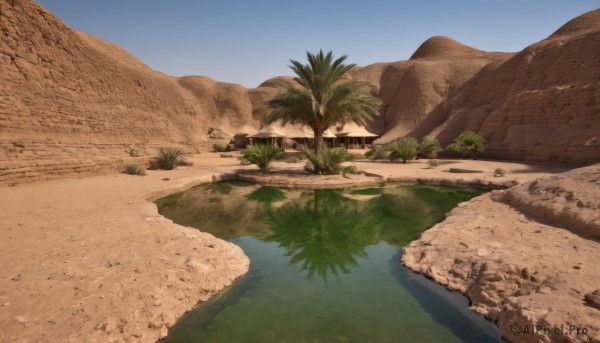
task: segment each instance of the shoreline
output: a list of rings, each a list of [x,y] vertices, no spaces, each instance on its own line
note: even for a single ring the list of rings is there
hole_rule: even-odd
[[[152,171],[145,177],[114,174],[75,179],[67,179],[3,188],[0,222],[6,224],[1,236],[6,246],[2,273],[8,276],[0,282],[4,292],[0,294],[0,321],[3,330],[12,341],[66,341],[70,340],[103,341],[110,339],[154,342],[162,337],[181,315],[218,292],[247,271],[250,262],[238,247],[196,230],[177,225],[159,215],[155,205],[149,201],[204,183],[233,178],[241,171],[255,168],[239,166],[234,159],[223,159],[214,154],[201,154],[192,156],[195,166],[169,171]],[[393,164],[358,161],[357,167],[368,172],[372,169],[385,180],[391,182],[408,181],[411,173],[416,183],[431,180],[462,186],[469,182],[488,184],[495,180],[489,172],[498,165],[516,170],[531,169],[502,179],[520,183],[555,172],[561,167],[547,167],[548,172],[533,165],[500,161],[451,161],[468,167],[484,165],[485,173],[471,175],[446,173],[441,168],[423,171],[424,163]],[[53,230],[54,241],[46,242],[35,238],[37,233]],[[296,169],[300,164],[276,163],[277,170]],[[34,247],[36,252],[15,248],[15,244]],[[64,308],[77,308],[72,313],[64,314]],[[127,233],[117,228],[135,228]],[[21,235],[13,235],[14,229],[23,231]],[[47,301],[54,297],[61,298],[60,302]],[[32,217],[31,212],[43,208]],[[435,174],[424,178],[425,173]],[[137,242],[128,246],[125,242]]]
[[[600,165],[571,170],[559,176],[540,178],[506,190],[489,192],[459,205],[448,214],[445,220],[424,232],[420,238],[406,246],[401,259],[406,267],[468,297],[471,309],[496,323],[504,337],[512,342],[591,342],[600,341],[600,326],[597,320],[600,308],[596,300],[590,302],[590,295],[600,293],[600,267],[594,263],[599,257],[600,242],[597,238],[580,235],[580,231],[563,218],[563,222],[549,219],[546,212],[540,217],[534,207],[551,207],[555,214],[570,213],[573,207],[592,214],[582,216],[591,229],[599,212],[593,202],[600,186],[594,183],[600,174]],[[531,205],[525,210],[513,207],[509,200],[522,195],[527,192],[526,198]],[[553,191],[552,198],[559,199],[553,204],[539,201],[540,194]],[[524,332],[525,328],[539,326],[545,330]],[[550,331],[552,328],[568,326],[569,330]],[[568,194],[563,203],[559,193]]]

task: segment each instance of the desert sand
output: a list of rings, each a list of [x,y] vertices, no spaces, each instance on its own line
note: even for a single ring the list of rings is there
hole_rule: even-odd
[[[15,342],[97,341],[130,341],[153,342],[167,333],[167,329],[187,310],[221,290],[247,271],[250,262],[239,248],[195,229],[179,226],[160,216],[151,200],[205,182],[211,182],[221,175],[230,176],[240,172],[253,175],[254,166],[240,166],[236,158],[222,158],[217,154],[207,153],[190,157],[196,165],[171,171],[149,171],[146,177],[114,174],[76,179],[57,180],[13,187],[2,186],[0,194],[0,239],[2,250],[0,289],[0,326],[5,340]],[[479,178],[502,185],[506,181],[524,183],[534,178],[564,170],[558,167],[491,161],[469,161],[448,160],[436,169],[429,169],[425,160],[407,164],[365,162],[356,162],[356,166],[388,180],[448,180],[457,184]],[[301,170],[302,163],[277,162],[274,166],[275,174]],[[476,174],[454,174],[446,171],[449,165],[483,170]],[[493,171],[500,166],[509,172],[504,178],[493,178]],[[519,226],[508,226],[502,234],[516,237]],[[582,252],[590,246],[576,241]],[[477,243],[466,241],[466,236],[460,240],[475,247]],[[591,266],[585,263],[583,271],[587,273]],[[453,226],[461,236],[463,228]],[[546,258],[542,249],[538,258]],[[534,246],[540,243],[535,241],[527,241]],[[339,175],[339,180],[352,181]],[[417,270],[422,267],[410,266]]]
[[[153,70],[118,46],[73,29],[32,0],[0,1],[0,257],[0,337],[8,342],[157,341],[182,313],[219,291],[246,272],[250,262],[239,248],[193,229],[181,227],[158,215],[151,199],[251,167],[241,167],[236,160],[205,153],[192,157],[196,165],[172,171],[152,171],[145,177],[116,174],[127,163],[146,164],[158,146],[178,146],[190,153],[207,152],[212,143],[227,143],[233,134],[258,128],[268,100],[277,92],[272,79],[252,89],[199,76],[173,77]],[[405,135],[437,137],[444,146],[464,130],[476,130],[488,140],[484,157],[528,161],[522,162],[440,160],[441,165],[431,170],[423,160],[408,165],[361,161],[355,164],[368,175],[331,178],[320,182],[335,185],[387,181],[512,188],[485,195],[455,209],[444,221],[406,249],[405,265],[471,297],[474,310],[497,321],[503,333],[513,341],[532,340],[532,336],[507,336],[510,322],[587,325],[591,336],[535,336],[533,340],[558,341],[564,338],[579,341],[598,338],[598,261],[598,167],[550,177],[571,167],[600,163],[600,54],[600,9],[574,18],[545,39],[515,53],[485,52],[440,35],[426,40],[407,61],[374,64],[352,70],[349,77],[373,83],[371,92],[382,100],[381,116],[368,128],[382,135],[382,143]],[[275,163],[276,176],[300,169],[301,164]],[[278,178],[279,184],[312,183],[306,177]],[[449,173],[450,168],[480,170],[476,173]],[[508,171],[505,177],[493,177],[496,167]],[[536,161],[555,164],[551,166],[530,163]]]
[[[197,164],[201,160],[205,166],[166,171],[152,171],[145,177],[121,174],[55,181],[17,187],[2,187],[0,191],[0,248],[1,254],[0,271],[0,342],[154,342],[167,333],[167,327],[199,301],[208,299],[247,271],[250,262],[239,247],[194,229],[182,227],[159,215],[156,207],[150,200],[200,183],[213,181],[213,176],[240,167],[237,160],[203,156],[193,159]]]

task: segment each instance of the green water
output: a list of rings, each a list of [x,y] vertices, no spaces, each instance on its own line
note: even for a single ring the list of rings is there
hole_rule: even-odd
[[[425,186],[401,186],[348,190],[290,190],[239,183],[222,183],[200,186],[156,201],[160,213],[180,224],[194,227],[239,245],[251,259],[251,270],[226,291],[183,316],[171,330],[165,342],[502,342],[496,327],[468,309],[468,300],[401,266],[400,259],[403,246],[418,238],[421,233],[443,219],[446,213],[458,204],[482,193],[472,189]]]

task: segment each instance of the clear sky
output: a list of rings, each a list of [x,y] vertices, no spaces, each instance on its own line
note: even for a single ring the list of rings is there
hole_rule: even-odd
[[[357,0],[98,0],[37,0],[41,4],[74,28],[94,35],[121,46],[152,68],[171,75],[204,75],[220,81],[239,83],[248,87],[254,87],[270,77],[290,74],[288,67],[289,59],[305,60],[305,51],[333,50],[335,55],[348,54],[348,62],[360,65],[408,59],[422,42],[433,35],[444,35],[476,48],[489,51],[517,51],[546,37],[570,19],[600,6],[598,0],[447,0],[443,1]]]

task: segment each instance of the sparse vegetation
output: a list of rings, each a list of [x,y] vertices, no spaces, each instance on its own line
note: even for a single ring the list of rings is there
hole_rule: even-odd
[[[144,176],[146,175],[146,171],[145,168],[134,164],[130,164],[125,166],[125,170],[124,173],[131,175],[135,175]]]
[[[245,150],[240,158],[242,163],[255,164],[258,166],[261,172],[266,173],[269,171],[272,162],[281,159],[283,155],[283,151],[279,148],[275,146],[271,145],[258,144],[251,147]]]
[[[342,163],[354,160],[354,155],[350,154],[345,148],[331,148],[324,146],[320,153],[316,154],[311,151],[306,151],[305,154],[308,160],[305,169],[310,172],[330,175],[339,174],[343,169]],[[320,166],[317,173],[316,166]]]
[[[502,177],[506,175],[506,170],[505,170],[501,168],[496,168],[498,169],[495,169],[494,173],[494,177]]]
[[[443,150],[438,140],[429,138],[428,136],[424,136],[418,146],[417,151],[417,157],[426,158],[433,158],[437,157],[437,153]]]
[[[357,167],[353,165],[348,165],[350,166],[343,166],[341,170],[341,171],[343,175],[348,174],[359,174],[359,171]]]
[[[215,152],[230,152],[231,150],[231,148],[229,144],[223,145],[215,143],[212,146],[212,151]]]
[[[181,163],[182,157],[184,153],[181,149],[166,147],[160,147],[158,151],[157,155],[154,161],[153,166],[156,168],[167,170],[172,170]]]
[[[460,154],[464,158],[470,158],[477,159],[478,155],[484,151],[485,147],[485,140],[483,137],[472,131],[467,131],[462,133],[456,138],[455,138],[454,142],[447,146],[447,150]]]
[[[386,146],[384,145],[375,145],[370,148],[370,150],[365,153],[365,157],[366,157],[373,160],[380,160],[387,159],[389,154],[389,153]]]
[[[405,163],[413,159],[417,156],[419,145],[418,141],[412,137],[404,137],[388,145],[388,149],[390,152],[389,157],[390,161],[401,159]]]

